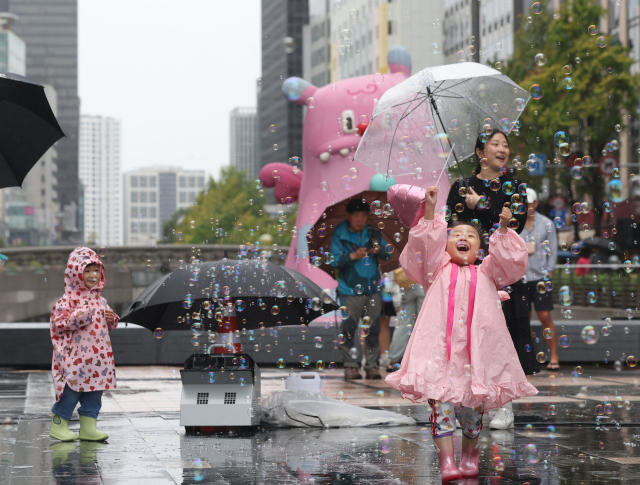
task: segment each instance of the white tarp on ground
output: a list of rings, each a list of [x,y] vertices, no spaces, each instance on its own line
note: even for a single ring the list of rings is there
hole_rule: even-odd
[[[261,421],[277,427],[359,427],[377,425],[396,426],[417,424],[413,418],[389,411],[368,409],[344,403],[337,400],[324,397],[317,393],[300,390],[278,391],[263,399],[261,406]]]

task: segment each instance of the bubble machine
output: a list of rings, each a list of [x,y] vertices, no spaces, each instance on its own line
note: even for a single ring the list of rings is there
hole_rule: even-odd
[[[258,426],[260,422],[260,413],[258,400],[260,396],[261,378],[260,370],[254,360],[247,354],[242,353],[214,354],[193,354],[185,362],[184,369],[181,370],[182,390],[180,409],[180,425],[185,427],[187,434],[192,434],[205,428],[236,427],[245,427]]]

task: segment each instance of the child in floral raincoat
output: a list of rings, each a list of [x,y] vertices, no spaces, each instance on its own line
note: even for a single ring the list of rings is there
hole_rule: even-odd
[[[434,208],[437,198],[437,186],[426,190],[425,214],[410,231],[408,242],[399,259],[408,277],[424,286],[426,294],[422,308],[418,316],[399,371],[389,374],[385,380],[390,386],[402,392],[402,396],[416,402],[428,401],[432,408],[431,429],[437,448],[443,482],[468,477],[477,477],[479,456],[478,439],[482,426],[482,415],[485,410],[499,407],[512,400],[537,394],[537,390],[526,379],[505,322],[498,289],[517,281],[525,274],[528,264],[528,256],[525,243],[517,233],[507,227],[512,215],[506,206],[500,215],[500,228],[490,238],[490,255],[482,259],[480,233],[474,225],[457,222],[449,231],[442,215],[434,215]],[[463,434],[462,455],[459,469],[455,465],[452,435],[456,428],[456,416],[461,424]],[[483,260],[479,266],[474,265],[477,259]]]
[[[91,441],[102,441],[107,439],[108,435],[97,430],[96,423],[101,406],[102,391],[116,388],[116,380],[113,355],[109,332],[117,327],[119,318],[111,309],[101,294],[106,282],[104,267],[95,252],[85,247],[78,247],[71,253],[65,271],[65,294],[57,301],[50,315],[50,333],[53,345],[52,372],[57,401],[52,408],[52,421],[50,436],[61,441],[73,441],[79,437],[68,429],[68,422],[77,404],[81,403],[78,411],[80,422],[79,439]]]

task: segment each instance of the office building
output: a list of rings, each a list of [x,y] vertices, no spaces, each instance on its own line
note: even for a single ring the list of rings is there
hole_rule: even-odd
[[[197,195],[206,190],[205,183],[206,174],[202,171],[187,171],[173,167],[151,167],[125,173],[123,185],[123,222],[124,246],[155,245],[162,237],[162,225],[173,216],[176,211],[193,205]]]
[[[121,151],[121,126],[120,121],[112,118],[98,116],[82,115],[80,125],[79,175],[83,186],[84,210],[84,232],[83,236],[86,243],[102,246],[118,246],[123,244],[122,223]]]
[[[480,7],[480,2],[469,0],[444,0],[444,19],[442,24],[444,39],[443,46],[444,64],[449,64],[464,61],[478,61],[480,49],[484,48],[480,41],[479,11]]]
[[[230,116],[230,165],[235,167],[239,170],[246,170],[248,179],[253,180],[258,178],[260,167],[258,164],[258,152],[259,148],[257,132],[257,112],[255,107],[239,107],[231,111]]]
[[[79,101],[77,87],[78,72],[77,67],[77,0],[0,0],[0,12],[11,12],[19,17],[10,28],[26,42],[26,76],[34,82],[53,85],[58,97],[58,110],[57,119],[66,137],[56,143],[58,185],[57,189],[61,210],[67,213],[73,210],[78,212],[78,143],[79,121]],[[79,229],[77,214],[75,218],[65,217],[66,224],[76,223],[73,227],[68,225],[61,231],[62,243],[80,243],[82,238]]]
[[[331,32],[330,9],[330,0],[309,0],[309,24],[303,26],[303,66],[302,77],[317,87],[321,87],[327,84],[331,81]]]
[[[292,156],[301,156],[302,148],[303,109],[300,105],[287,101],[281,91],[282,82],[292,76],[301,76],[303,72],[303,58],[302,29],[309,21],[308,0],[262,0],[262,70],[259,109],[260,162],[261,166],[274,162],[287,162]]]
[[[363,75],[379,73],[388,74],[387,55],[390,48],[396,46],[403,46],[410,52],[414,73],[425,68],[444,64],[443,48],[442,24],[444,9],[442,1],[430,0],[409,3],[399,2],[373,2],[369,0],[352,0],[331,4],[330,18],[331,30],[331,77],[333,81]]]

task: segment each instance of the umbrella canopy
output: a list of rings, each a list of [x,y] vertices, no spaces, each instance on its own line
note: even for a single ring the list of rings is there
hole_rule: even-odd
[[[410,183],[400,177],[422,178],[427,173],[441,170],[453,145],[452,162],[463,159],[473,154],[478,133],[490,129],[498,129],[508,134],[518,126],[518,119],[530,98],[530,94],[497,70],[477,63],[466,62],[424,69],[401,83],[385,92],[375,108],[371,122],[365,133],[354,158],[385,175],[394,176],[399,183]]]
[[[33,83],[21,76],[10,73],[0,73],[0,139],[0,188],[15,186],[21,186],[27,174],[49,148],[64,135],[52,111],[45,94],[43,86]]]
[[[401,222],[399,217],[387,202],[387,193],[376,191],[364,191],[331,206],[325,211],[326,217],[321,218],[314,226],[307,236],[311,260],[313,261],[315,257],[319,257],[320,268],[335,278],[334,268],[327,263],[326,253],[330,253],[331,237],[335,228],[342,222],[347,220],[346,205],[353,199],[361,199],[366,201],[371,208],[367,222],[373,229],[375,239],[380,234],[391,248],[381,246],[380,251],[392,252],[392,257],[386,261],[379,260],[381,271],[387,272],[399,267],[399,256],[408,240],[408,231]],[[374,241],[370,241],[368,248],[373,247]]]
[[[618,248],[612,240],[601,237],[591,237],[591,238],[579,241],[579,245],[582,247],[595,247],[601,249],[604,254],[623,254],[623,251]],[[613,250],[608,246],[613,243]]]
[[[133,302],[121,317],[121,321],[135,323],[151,330],[158,328],[165,330],[188,330],[191,324],[198,321],[213,330],[217,329],[217,317],[233,309],[237,317],[239,328],[253,329],[286,325],[298,325],[309,322],[323,314],[338,308],[337,304],[318,286],[306,277],[295,271],[272,262],[255,259],[236,261],[225,259],[220,261],[195,263],[166,275],[153,283]]]

